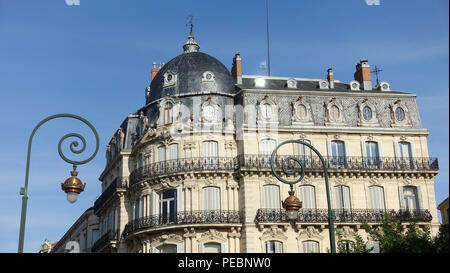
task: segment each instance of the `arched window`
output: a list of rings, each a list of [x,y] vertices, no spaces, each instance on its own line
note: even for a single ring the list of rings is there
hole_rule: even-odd
[[[310,241],[306,241],[302,242],[303,253],[319,253],[319,242],[315,241],[314,241],[308,240]]]
[[[157,249],[157,253],[177,253],[177,245],[173,244],[166,244],[159,246]]]
[[[164,123],[165,125],[172,124],[173,122],[173,104],[170,102],[166,102],[164,109]]]
[[[203,190],[203,209],[206,211],[220,211],[221,207],[221,203],[220,188],[216,187],[204,187]]]
[[[272,241],[267,241],[265,245],[266,245],[266,253],[283,253],[283,243],[279,241],[270,240]]]
[[[279,210],[281,207],[280,195],[280,191],[279,186],[275,185],[265,185],[264,188],[264,208],[269,209],[274,209]]]

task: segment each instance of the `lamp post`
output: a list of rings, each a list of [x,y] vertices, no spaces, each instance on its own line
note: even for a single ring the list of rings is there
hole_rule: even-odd
[[[64,135],[60,140],[58,144],[58,151],[61,158],[65,161],[73,165],[73,170],[71,173],[72,177],[71,177],[61,184],[62,190],[67,193],[67,199],[70,203],[74,203],[77,199],[79,193],[83,191],[85,186],[81,182],[76,176],[78,173],[76,170],[77,165],[81,165],[87,163],[95,157],[99,148],[99,137],[94,127],[85,119],[76,115],[70,114],[56,114],[58,115],[53,115],[46,118],[36,125],[29,138],[25,179],[25,185],[20,190],[20,195],[23,195],[22,200],[22,204],[20,228],[19,236],[18,253],[22,253],[23,251],[26,216],[28,193],[28,183],[31,147],[34,134],[41,125],[50,120],[57,118],[64,117],[78,119],[90,127],[94,134],[96,139],[96,146],[95,151],[88,159],[81,161],[74,161],[69,159],[62,153],[61,146],[63,141],[69,137],[75,137],[82,141],[82,147],[79,149],[74,149],[80,144],[76,141],[72,141],[70,145],[70,149],[72,153],[79,154],[85,150],[86,146],[86,140],[80,134],[72,133]]]
[[[294,195],[293,185],[301,181],[305,175],[304,171],[305,167],[302,161],[298,158],[294,156],[289,156],[281,161],[281,167],[284,174],[289,176],[295,174],[296,169],[292,162],[296,162],[300,167],[301,174],[299,178],[293,181],[288,181],[284,179],[275,171],[277,152],[280,147],[289,143],[295,143],[307,146],[308,147],[317,154],[323,166],[326,190],[327,201],[330,242],[331,253],[336,253],[334,229],[334,212],[331,208],[331,203],[328,178],[328,174],[326,164],[321,154],[310,144],[300,140],[289,140],[278,145],[271,155],[271,166],[272,172],[277,179],[283,183],[290,185],[289,197],[283,202],[283,206],[286,210],[288,218],[292,221],[296,220],[298,216],[298,212],[302,205],[302,202],[296,197]],[[285,166],[287,162],[287,167]]]

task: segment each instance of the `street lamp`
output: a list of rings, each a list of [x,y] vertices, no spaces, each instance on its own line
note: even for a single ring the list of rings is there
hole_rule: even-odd
[[[77,137],[83,144],[80,149],[74,149],[80,144],[76,141],[72,141],[70,145],[70,149],[72,153],[79,154],[85,150],[86,146],[86,141],[83,136],[75,133],[65,134],[60,140],[58,144],[58,151],[61,158],[65,161],[73,165],[73,170],[71,173],[72,176],[63,183],[61,183],[62,190],[67,193],[67,199],[70,203],[74,203],[78,198],[78,194],[84,190],[85,184],[82,184],[81,180],[76,177],[78,173],[76,170],[77,165],[81,165],[87,163],[95,157],[99,148],[99,139],[98,134],[93,125],[83,118],[72,114],[56,114],[48,117],[41,121],[33,130],[30,136],[28,144],[27,162],[26,166],[25,183],[24,187],[20,188],[20,195],[23,195],[22,200],[22,204],[20,228],[19,237],[18,252],[23,253],[23,248],[25,228],[28,193],[28,183],[30,160],[32,141],[35,133],[40,126],[46,122],[53,119],[62,117],[73,118],[81,121],[91,128],[96,138],[96,146],[95,151],[88,159],[81,161],[74,161],[67,158],[62,152],[61,146],[63,141],[69,137]]]
[[[278,145],[271,155],[271,166],[272,172],[277,179],[282,182],[290,185],[289,197],[287,197],[283,203],[283,206],[290,221],[295,222],[297,219],[299,210],[303,203],[296,197],[294,195],[293,185],[301,181],[305,175],[304,171],[305,167],[302,161],[298,158],[294,156],[289,156],[281,161],[281,167],[284,174],[288,176],[293,175],[298,171],[293,164],[295,161],[300,167],[301,174],[299,178],[294,181],[288,181],[284,179],[275,171],[277,152],[280,147],[289,143],[295,143],[307,146],[308,147],[317,154],[323,166],[326,190],[328,213],[328,218],[329,230],[331,253],[336,253],[334,229],[334,212],[331,208],[330,193],[329,188],[327,167],[322,155],[310,144],[300,140],[289,140]]]

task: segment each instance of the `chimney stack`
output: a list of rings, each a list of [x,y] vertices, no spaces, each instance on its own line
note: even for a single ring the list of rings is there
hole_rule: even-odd
[[[371,74],[370,69],[370,65],[369,65],[367,60],[363,59],[361,59],[359,63],[356,66],[356,71],[354,74],[354,79],[359,82],[363,90],[372,90]]]
[[[153,62],[152,75],[152,81],[160,69],[160,67],[158,68],[156,68],[156,62]]]
[[[233,59],[232,72],[232,76],[235,77],[237,85],[238,84],[242,84],[242,71],[241,58],[239,53],[235,53],[235,57]]]
[[[334,80],[332,68],[330,68],[326,71],[328,72],[327,77],[327,79],[329,83],[329,87],[330,89],[334,89]]]

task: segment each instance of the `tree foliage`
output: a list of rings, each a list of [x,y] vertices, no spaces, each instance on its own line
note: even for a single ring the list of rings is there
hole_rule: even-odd
[[[374,241],[378,242],[381,253],[448,253],[449,249],[449,234],[448,225],[442,225],[439,234],[432,239],[429,225],[420,229],[416,221],[412,221],[407,224],[403,223],[401,219],[385,215],[383,221],[378,226],[370,226],[366,221],[361,221],[363,229],[368,233],[370,241]],[[337,231],[338,243],[337,248],[339,253],[368,253],[373,249],[361,236],[356,233],[353,234],[355,241],[351,243],[343,239],[341,233]]]

